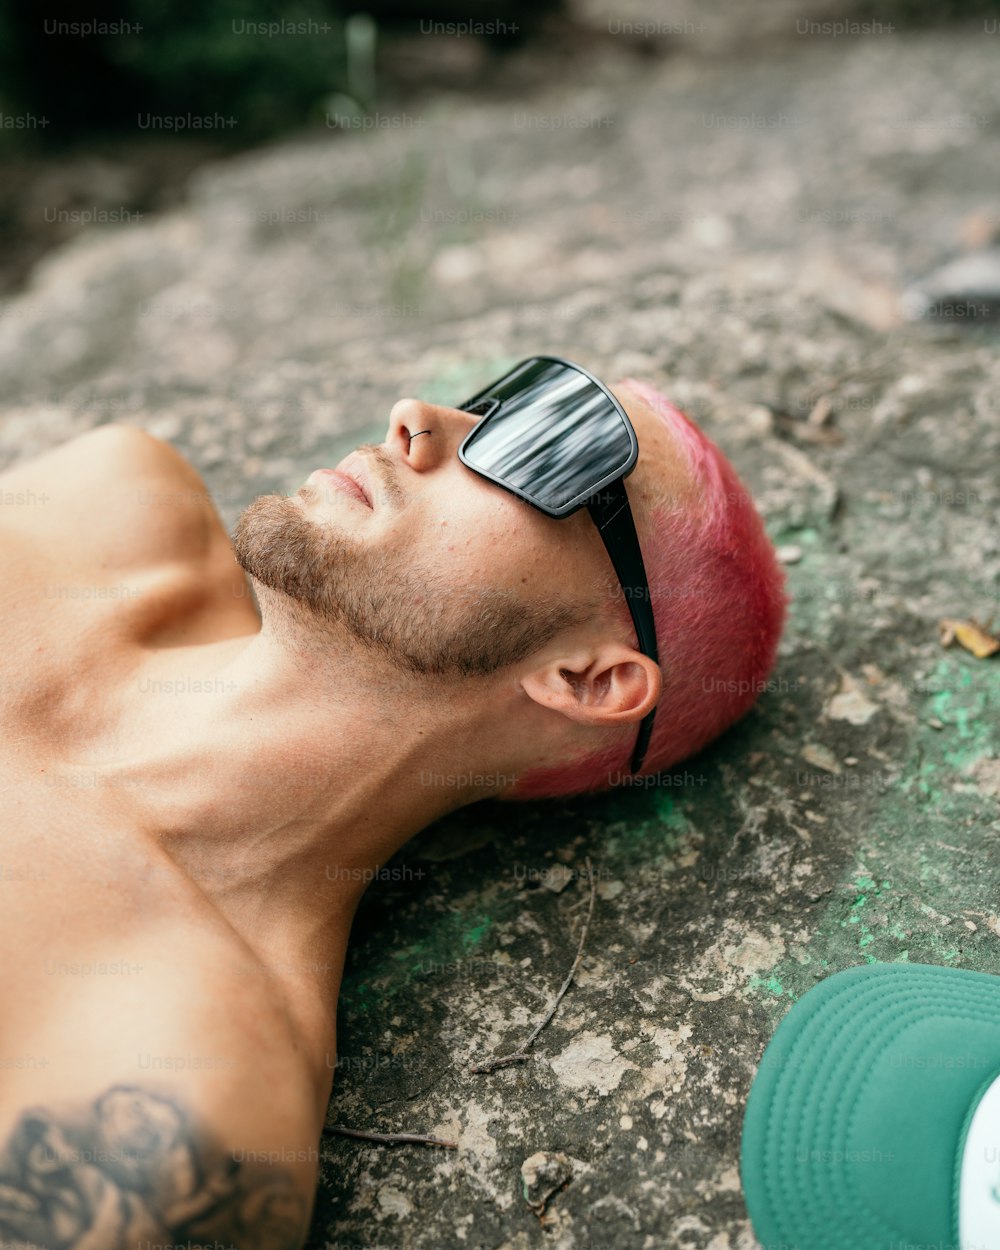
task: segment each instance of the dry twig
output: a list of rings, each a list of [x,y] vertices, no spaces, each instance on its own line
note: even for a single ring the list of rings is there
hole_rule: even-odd
[[[387,1134],[347,1128],[341,1125],[325,1126],[324,1132],[370,1141],[382,1144],[420,1144],[432,1146],[438,1146],[450,1149],[457,1149],[459,1143],[426,1135],[405,1133],[393,1133]]]
[[[530,1057],[528,1051],[542,1030],[552,1019],[575,974],[582,957],[584,945],[593,913],[596,891],[595,880],[589,856],[585,858],[590,882],[590,893],[588,910],[581,934],[575,959],[559,991],[544,1017],[540,1020],[526,1040],[518,1050],[507,1055],[490,1059],[471,1065],[469,1070],[473,1073],[487,1073],[516,1063],[525,1061]]]

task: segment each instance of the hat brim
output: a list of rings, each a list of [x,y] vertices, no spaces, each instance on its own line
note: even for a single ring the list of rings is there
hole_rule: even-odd
[[[741,1148],[741,1172],[748,1211],[762,1250],[897,1250],[908,1245],[958,1246],[957,1190],[965,1131],[980,1096],[1000,1072],[1000,977],[960,969],[902,964],[871,964],[837,973],[810,990],[786,1015],[764,1053],[748,1099]]]

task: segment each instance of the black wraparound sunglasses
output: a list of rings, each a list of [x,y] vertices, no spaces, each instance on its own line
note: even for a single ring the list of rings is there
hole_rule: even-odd
[[[586,506],[598,530],[627,599],[641,652],[658,663],[655,624],[646,572],[624,482],[636,463],[639,451],[635,432],[623,407],[606,386],[580,366],[555,356],[530,357],[457,407],[481,418],[459,446],[458,457],[465,466],[551,517],[561,520]],[[632,774],[640,771],[652,731],[655,708],[642,719],[630,764]]]

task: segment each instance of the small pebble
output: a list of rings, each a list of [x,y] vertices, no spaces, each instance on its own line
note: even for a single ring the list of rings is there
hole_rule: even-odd
[[[793,544],[778,547],[776,553],[779,563],[786,565],[797,564],[802,558],[803,552],[801,547]]]
[[[770,409],[762,405],[756,405],[748,410],[745,419],[746,426],[751,432],[757,435],[766,435],[772,433],[774,424],[773,415]]]

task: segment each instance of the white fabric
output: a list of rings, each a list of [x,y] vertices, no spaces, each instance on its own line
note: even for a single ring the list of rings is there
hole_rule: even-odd
[[[979,1103],[971,1121],[963,1153],[959,1193],[959,1226],[961,1250],[1000,1250],[1000,1075],[992,1083]]]

